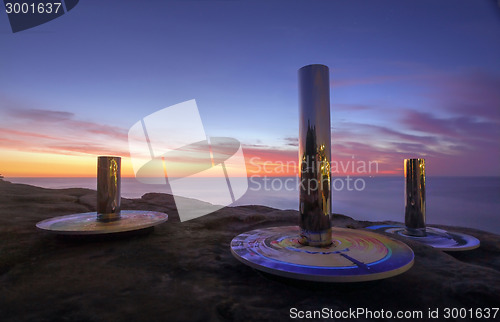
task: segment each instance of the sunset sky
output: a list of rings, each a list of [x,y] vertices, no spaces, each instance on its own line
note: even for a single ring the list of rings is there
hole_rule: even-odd
[[[297,70],[304,65],[319,63],[330,66],[332,131],[332,161],[378,161],[380,175],[402,175],[403,158],[424,156],[428,175],[500,175],[500,8],[494,0],[406,1],[244,1],[82,1],[70,12],[48,23],[13,34],[5,12],[0,13],[0,171],[5,177],[32,176],[95,176],[97,155],[123,156],[122,176],[133,176],[127,141],[128,130],[139,120],[163,108],[195,98],[207,136],[231,137],[241,141],[249,172],[258,173],[257,163],[266,163],[270,166],[297,160],[298,112]],[[291,175],[292,169],[286,173],[271,172],[266,175]]]

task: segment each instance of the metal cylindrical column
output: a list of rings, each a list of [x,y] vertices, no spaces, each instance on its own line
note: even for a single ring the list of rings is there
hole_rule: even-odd
[[[425,220],[426,222],[425,183],[425,159],[405,159],[404,162],[405,186],[405,220],[406,230],[409,235],[416,236],[426,236],[426,227]]]
[[[121,209],[120,205],[121,201],[121,195],[120,191],[121,187],[121,157],[103,156],[98,156],[97,183],[97,219],[100,221],[112,221],[120,219],[120,213]]]
[[[331,140],[330,111],[329,76],[329,68],[324,65],[315,64],[305,66],[298,70],[299,84],[299,153],[300,175],[300,204],[299,208],[300,216],[300,242],[305,245],[316,246],[326,246],[331,244]]]

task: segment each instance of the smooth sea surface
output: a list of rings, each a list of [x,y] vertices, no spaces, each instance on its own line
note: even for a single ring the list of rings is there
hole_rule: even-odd
[[[500,177],[437,177],[427,176],[426,181],[426,221],[427,225],[438,224],[475,228],[495,233],[500,234]],[[334,179],[332,191],[333,203],[333,212],[344,214],[358,220],[380,221],[385,220],[404,222],[404,179],[400,177],[366,177],[354,178],[339,177]],[[298,179],[294,177],[249,178],[249,187],[244,196],[231,205],[263,205],[280,209],[298,209]],[[96,178],[4,178],[15,183],[24,183],[49,188],[72,188],[76,187],[96,189]],[[139,183],[135,178],[122,178],[122,197],[129,198],[138,198],[148,192],[171,193],[168,185],[152,185]],[[199,190],[211,194],[218,194],[210,186],[210,178],[202,178],[199,184]]]

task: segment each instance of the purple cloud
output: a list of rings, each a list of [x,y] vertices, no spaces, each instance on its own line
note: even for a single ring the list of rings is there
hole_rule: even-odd
[[[479,70],[476,70],[471,72],[459,74],[453,77],[449,76],[441,80],[435,90],[431,95],[438,103],[449,111],[457,114],[485,118],[491,120],[500,121],[500,75],[497,75]]]
[[[15,108],[6,110],[6,117],[0,129],[1,146],[7,148],[35,152],[45,152],[59,154],[73,154],[77,155],[86,154],[96,155],[103,154],[128,155],[127,130],[106,124],[77,120],[73,113],[51,110]]]
[[[37,109],[8,109],[7,112],[8,115],[17,119],[22,119],[35,121],[40,122],[57,122],[71,120],[74,116],[74,114],[69,112],[49,110]]]
[[[467,141],[473,139],[483,139],[488,141],[498,139],[500,134],[498,125],[498,122],[492,121],[481,121],[475,116],[464,116],[444,118],[439,118],[429,113],[426,113],[414,111],[408,111],[402,120],[403,124],[407,125],[410,129],[430,134],[437,135],[449,138],[453,138]]]

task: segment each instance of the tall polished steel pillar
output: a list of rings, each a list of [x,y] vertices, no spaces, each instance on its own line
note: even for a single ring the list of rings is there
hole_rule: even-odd
[[[105,156],[98,156],[97,183],[97,219],[100,221],[112,221],[120,219],[121,187],[121,157]]]
[[[405,159],[404,162],[405,186],[405,222],[407,234],[414,236],[426,236],[426,223],[425,225],[426,218],[425,175],[425,159]]]
[[[315,64],[305,66],[299,69],[298,73],[299,83],[299,153],[300,175],[300,203],[299,207],[300,217],[300,240],[301,244],[320,247],[330,245],[331,241],[331,138],[330,111],[329,76],[329,68],[324,65]]]

